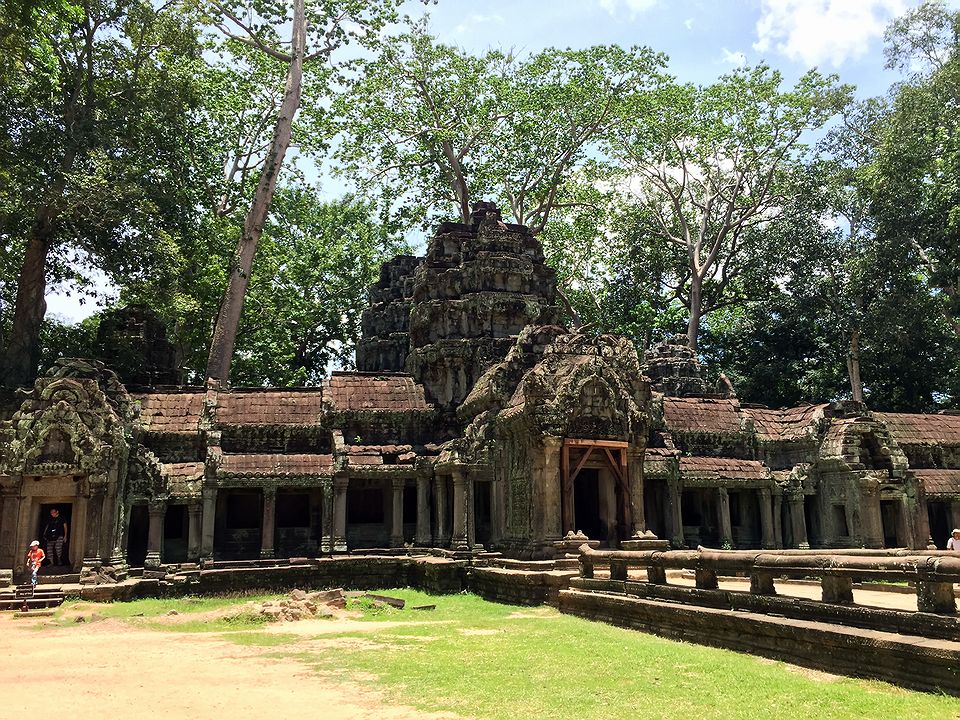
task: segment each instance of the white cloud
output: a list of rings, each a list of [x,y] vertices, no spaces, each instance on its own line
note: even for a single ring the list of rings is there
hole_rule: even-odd
[[[657,4],[658,0],[599,0],[600,7],[607,11],[612,16],[616,17],[622,5],[632,21],[638,15],[650,9]]]
[[[503,25],[505,22],[504,18],[498,14],[486,15],[474,13],[470,15],[454,28],[455,34],[462,34],[478,25],[486,23],[491,23],[499,25]]]
[[[881,37],[890,20],[905,12],[907,8],[905,0],[761,0],[761,15],[756,25],[757,41],[752,47],[762,54],[772,49],[794,61],[799,61],[808,66],[821,65],[828,61],[836,68],[848,60],[862,57],[868,51],[871,40]]]
[[[742,67],[746,65],[747,61],[745,53],[741,51],[730,51],[726,47],[721,48],[722,56],[722,62],[736,67]]]
[[[684,22],[684,26],[685,26],[687,30],[692,30],[694,23],[694,18],[690,17],[692,18],[687,18]]]

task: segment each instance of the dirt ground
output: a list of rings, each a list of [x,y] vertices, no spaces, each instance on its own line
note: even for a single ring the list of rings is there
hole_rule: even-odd
[[[124,720],[159,720],[163,718],[198,720],[252,720],[296,718],[414,720],[453,718],[450,714],[422,713],[412,708],[392,706],[370,690],[316,673],[294,660],[263,657],[274,649],[243,646],[197,634],[141,630],[111,619],[69,627],[47,627],[37,630],[35,622],[0,615],[0,717],[11,718],[47,715],[56,707],[56,714],[79,718],[109,717]]]

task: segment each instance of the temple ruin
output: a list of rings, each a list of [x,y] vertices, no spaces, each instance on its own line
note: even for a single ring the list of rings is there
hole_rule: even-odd
[[[102,328],[103,360],[60,360],[0,413],[0,570],[22,572],[23,550],[39,533],[47,511],[56,506],[70,523],[69,571],[94,584],[121,580],[131,569],[197,561],[310,557],[369,549],[416,547],[457,557],[495,551],[509,557],[550,559],[562,551],[567,533],[580,532],[605,548],[658,538],[676,548],[705,546],[739,548],[865,548],[942,546],[952,527],[960,526],[960,415],[883,414],[851,401],[773,410],[740,402],[725,377],[714,387],[683,340],[657,345],[640,358],[629,340],[583,333],[560,326],[555,272],[545,265],[541,244],[525,227],[504,223],[494,205],[478,202],[470,224],[442,223],[422,258],[402,256],[384,264],[363,319],[355,372],[335,372],[318,388],[187,387],[177,383],[176,353],[144,312],[114,318]]]

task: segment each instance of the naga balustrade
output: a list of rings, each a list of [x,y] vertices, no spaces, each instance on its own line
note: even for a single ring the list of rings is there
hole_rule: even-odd
[[[579,549],[580,577],[593,578],[596,565],[608,565],[610,580],[627,581],[630,568],[646,569],[648,583],[667,585],[666,569],[693,570],[697,589],[718,590],[718,575],[745,575],[750,577],[750,593],[758,595],[776,595],[774,579],[820,578],[823,603],[853,604],[853,580],[860,579],[894,582],[910,582],[916,585],[918,611],[946,614],[957,613],[952,584],[960,582],[960,555],[911,551],[900,549],[889,550],[781,551],[733,551],[713,550],[639,551],[594,550],[584,543]]]

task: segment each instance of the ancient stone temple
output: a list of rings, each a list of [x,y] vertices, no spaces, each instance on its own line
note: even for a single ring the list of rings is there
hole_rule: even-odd
[[[707,383],[702,365],[682,342],[671,341],[648,350],[642,362],[629,340],[579,333],[558,325],[556,280],[535,237],[523,226],[505,224],[492,204],[477,203],[470,224],[443,223],[428,244],[424,258],[399,257],[384,265],[364,316],[355,372],[335,372],[318,388],[186,387],[176,383],[175,353],[145,308],[119,314],[103,328],[101,361],[61,360],[0,414],[0,569],[21,570],[24,549],[41,531],[51,508],[58,509],[70,528],[64,573],[79,572],[87,582],[111,582],[132,568],[206,560],[271,559],[409,546],[459,554],[496,551],[515,557],[549,558],[562,551],[566,534],[577,531],[610,548],[656,536],[677,546],[784,547],[925,547],[931,538],[942,544],[952,527],[960,525],[960,415],[884,414],[850,402],[774,410],[741,404],[729,382]]]

